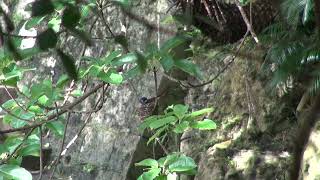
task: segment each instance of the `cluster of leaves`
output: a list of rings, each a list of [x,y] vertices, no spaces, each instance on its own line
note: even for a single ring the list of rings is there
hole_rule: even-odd
[[[17,36],[13,33],[18,33],[19,29],[14,28],[14,24],[6,14],[0,14],[5,16],[7,27],[11,27],[6,30],[0,28],[0,40],[4,38],[4,45],[0,49],[0,59],[3,63],[1,69],[0,84],[13,87],[18,91],[18,97],[9,100],[1,105],[2,111],[6,113],[3,118],[3,122],[13,128],[22,128],[34,125],[39,125],[29,129],[30,133],[19,133],[9,135],[2,145],[0,143],[0,177],[11,179],[26,180],[31,179],[31,174],[23,168],[19,167],[24,156],[39,156],[41,147],[40,142],[40,126],[43,131],[49,130],[59,138],[64,137],[65,119],[63,114],[58,115],[67,105],[70,96],[79,99],[85,95],[84,90],[78,80],[86,79],[92,81],[104,82],[110,85],[119,85],[128,79],[133,78],[144,73],[158,64],[167,72],[174,68],[178,68],[200,79],[202,75],[200,69],[189,59],[181,59],[176,56],[175,48],[191,41],[192,37],[185,35],[178,35],[170,39],[159,48],[152,44],[145,52],[134,51],[130,52],[117,50],[109,52],[99,57],[81,57],[79,69],[75,64],[75,59],[61,47],[60,41],[66,38],[63,34],[75,36],[88,46],[95,45],[85,30],[85,20],[98,11],[97,3],[92,0],[86,2],[71,0],[37,0],[28,7],[31,12],[31,18],[18,23],[24,25],[19,28],[29,29],[33,28],[40,29],[38,35],[33,37]],[[41,79],[36,83],[27,86],[20,82],[25,80],[23,74],[29,71],[36,73],[37,68],[23,68],[17,65],[13,60],[24,60],[44,52],[52,52],[57,54],[66,70],[66,74],[60,75],[57,82],[53,82],[48,78]],[[187,106],[177,105],[168,108],[165,116],[170,119],[174,116],[176,121],[157,126],[163,128],[168,130],[172,127],[176,127],[175,132],[180,133],[188,127],[200,129],[215,129],[214,121],[208,120],[194,122],[195,118],[213,110],[209,109],[199,112],[187,113]],[[34,47],[25,49],[21,48],[22,40],[36,38]],[[115,36],[114,41],[124,47],[128,45],[124,36]],[[128,63],[132,68],[127,71],[119,73],[118,69]],[[126,1],[115,1],[123,8],[128,8],[130,4]],[[70,90],[71,79],[75,87]],[[166,163],[165,167],[174,162],[170,160]],[[183,156],[179,156],[178,160],[182,161]],[[183,49],[181,53],[185,53]],[[154,124],[150,124],[152,128]]]
[[[268,69],[274,69],[272,85],[276,85],[281,84],[286,85],[287,81],[291,78],[298,81],[302,79],[312,79],[309,77],[313,77],[313,82],[309,82],[303,81],[302,83],[306,86],[310,86],[309,91],[311,94],[316,93],[319,89],[319,83],[320,75],[315,65],[319,60],[320,55],[319,50],[320,45],[318,40],[319,35],[316,30],[315,27],[314,4],[312,0],[301,0],[297,1],[287,0],[282,3],[282,14],[283,20],[273,25],[266,29],[267,38],[263,39],[268,43],[272,43],[272,46],[268,52],[267,57],[268,62],[265,67]]]
[[[164,115],[157,115],[151,116],[145,119],[143,123],[139,126],[139,130],[143,132],[145,129],[149,129],[154,134],[149,138],[148,143],[156,140],[163,141],[168,134],[172,132],[176,134],[180,134],[184,132],[189,129],[208,130],[213,130],[217,128],[216,123],[212,120],[208,119],[204,119],[203,116],[213,111],[213,108],[207,108],[193,112],[189,112],[189,107],[185,105],[178,104],[170,106],[164,111]],[[178,153],[172,153],[158,160],[150,159],[146,159],[136,164],[136,166],[149,166],[148,171],[144,172],[138,179],[145,180],[151,180],[155,179],[157,180],[174,178],[174,174],[179,174],[194,175],[196,172],[196,165],[193,159],[182,154]]]
[[[141,162],[134,164],[137,166],[149,167],[145,169],[148,170],[142,174],[138,179],[139,180],[175,180],[178,173],[179,174],[194,175],[196,172],[196,168],[197,166],[193,159],[182,154],[178,153],[173,153],[171,154],[166,156],[159,159],[160,160],[151,159],[147,159],[141,161]]]

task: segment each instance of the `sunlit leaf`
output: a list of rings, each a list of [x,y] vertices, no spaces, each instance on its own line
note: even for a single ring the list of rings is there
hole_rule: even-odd
[[[1,175],[9,179],[18,180],[32,180],[32,175],[25,169],[15,165],[5,164],[1,165],[0,166],[0,175]]]
[[[135,163],[135,166],[145,166],[154,167],[158,167],[158,162],[156,160],[152,159],[145,159],[137,163]]]
[[[191,125],[192,128],[194,128],[202,130],[212,130],[217,128],[217,126],[215,122],[211,120],[207,119],[206,119],[202,121],[198,121]]]

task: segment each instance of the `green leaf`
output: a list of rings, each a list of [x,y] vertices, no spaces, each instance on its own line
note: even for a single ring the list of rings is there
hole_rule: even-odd
[[[192,128],[195,128],[201,130],[212,130],[217,128],[217,126],[215,122],[211,120],[207,119],[206,119],[202,121],[198,121],[191,125]]]
[[[193,76],[197,77],[199,79],[203,79],[203,76],[201,71],[199,67],[195,64],[190,61],[185,59],[183,59],[174,61],[175,62],[175,66],[180,69],[188,73]]]
[[[56,44],[57,44],[58,38],[54,30],[50,28],[38,35],[37,40],[36,40],[38,45],[41,50],[48,50],[50,48],[55,48]]]
[[[32,180],[32,175],[25,169],[15,165],[3,164],[5,165],[0,165],[0,175],[4,176],[4,177],[15,180]]]
[[[60,76],[56,84],[56,87],[61,88],[63,88],[68,81],[69,79],[70,78],[66,75],[64,74]]]
[[[161,46],[160,50],[165,54],[169,52],[169,50],[170,50],[184,43],[185,41],[186,43],[187,38],[185,36],[181,36],[179,35],[177,36],[176,36],[168,40]]]
[[[165,55],[161,57],[160,62],[160,63],[165,71],[168,72],[174,65],[174,61],[172,57],[168,55]]]
[[[54,18],[52,18],[48,23],[48,27],[54,30],[56,33],[59,32],[61,23],[61,19],[56,17]]]
[[[184,105],[178,104],[179,105],[175,105],[173,108],[173,113],[179,118],[177,119],[182,119],[186,114],[188,112],[188,108],[190,107]]]
[[[117,51],[113,51],[110,53],[105,57],[101,59],[102,64],[105,65],[109,65],[112,61],[113,60],[121,54],[121,51],[119,50],[115,50]]]
[[[154,168],[157,168],[158,166],[158,162],[156,160],[152,159],[145,159],[137,163],[135,163],[135,166],[146,166]]]
[[[113,61],[112,60],[112,65],[115,66],[121,66],[125,64],[136,62],[138,58],[136,53],[128,53],[128,54],[121,56],[117,58]]]
[[[55,133],[55,135],[60,136],[58,137],[62,137],[64,133],[65,125],[60,121],[52,121],[54,122],[50,122],[46,124],[47,127]]]
[[[118,85],[122,83],[123,79],[122,75],[118,74],[119,73],[110,72],[106,73],[102,72],[97,76],[100,78],[104,81],[109,83],[112,84]]]
[[[138,180],[154,180],[158,175],[159,177],[160,171],[161,173],[161,168],[154,168],[150,170],[146,172],[145,172],[140,176],[139,176]]]
[[[202,110],[192,112],[190,115],[191,118],[195,118],[195,117],[203,115],[209,113],[213,112],[214,109],[212,108],[206,108],[204,109],[200,109]]]
[[[7,101],[3,104],[2,103],[2,107],[8,110],[13,109],[11,108],[17,107],[17,104],[15,100],[13,99],[11,99]]]
[[[94,3],[90,3],[86,5],[84,5],[82,6],[81,11],[81,17],[87,17],[89,15],[91,8],[96,6],[96,4]]]
[[[28,20],[25,25],[25,29],[28,30],[41,23],[44,18],[46,17],[44,16],[37,16],[39,17],[34,17]]]
[[[72,57],[71,56],[64,53],[59,49],[58,48],[57,52],[62,62],[64,67],[68,74],[68,75],[70,78],[71,79],[77,80],[78,78],[76,67],[74,63],[74,61]]]
[[[155,116],[151,116],[145,119],[138,127],[138,131],[142,133],[145,129],[150,127],[150,124],[157,121],[158,120],[158,116],[154,115]]]
[[[137,52],[136,53],[137,57],[137,61],[136,61],[139,68],[140,72],[145,73],[147,69],[147,64],[148,66],[147,60],[141,53]]]
[[[183,122],[175,126],[176,127],[172,130],[176,133],[181,133],[185,132],[185,131],[189,126],[189,122],[187,121],[183,121]]]
[[[41,114],[45,111],[43,109],[38,106],[34,105],[33,105],[29,107],[28,110],[34,113],[39,114]]]
[[[23,139],[21,136],[10,136],[8,137],[7,137],[4,143],[5,147],[6,146],[10,153],[14,153],[12,152],[22,143]]]
[[[75,97],[79,97],[83,95],[83,92],[79,89],[75,89],[77,90],[73,90],[71,93],[71,96]]]
[[[62,19],[62,25],[69,29],[74,29],[77,25],[81,17],[80,11],[79,10],[76,6],[70,5],[69,4],[63,12]]]
[[[18,151],[18,154],[21,156],[29,156],[27,155],[34,156],[38,156],[36,157],[40,156],[40,144],[30,144],[32,145],[28,145],[22,148]]]
[[[184,155],[181,155],[177,160],[170,164],[169,165],[168,169],[170,170],[168,171],[175,172],[179,172],[188,171],[193,169],[197,167],[197,166],[192,158],[188,157]]]
[[[45,95],[43,95],[39,97],[38,102],[42,105],[47,105],[49,98]]]
[[[177,121],[178,119],[176,117],[172,116],[167,116],[169,117],[165,117],[161,119],[157,119],[159,120],[153,122],[149,125],[151,129],[156,129],[166,125]]]

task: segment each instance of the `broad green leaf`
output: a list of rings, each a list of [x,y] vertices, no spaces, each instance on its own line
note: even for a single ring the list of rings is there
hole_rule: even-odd
[[[177,161],[180,155],[181,154],[175,153],[174,153],[167,155],[167,156],[164,162],[164,166],[166,166],[166,167],[173,163],[173,162]]]
[[[8,137],[7,137],[4,143],[5,147],[6,146],[10,153],[11,153],[22,143],[23,139],[22,137],[16,136],[10,136]]]
[[[147,69],[147,64],[148,66],[147,60],[141,53],[137,52],[136,51],[137,60],[138,61],[136,61],[140,71],[143,73],[145,73]]]
[[[175,61],[175,66],[180,69],[188,73],[193,76],[197,77],[199,79],[203,79],[203,76],[201,71],[199,67],[195,64],[190,61],[185,59],[180,59],[182,60],[175,60],[174,63]]]
[[[62,50],[58,49],[57,52],[63,64],[63,65],[67,72],[69,77],[72,79],[77,80],[78,78],[76,67],[74,63],[74,62],[73,58],[69,55],[65,54]]]
[[[170,50],[180,45],[185,42],[186,42],[187,38],[183,36],[177,35],[179,36],[176,36],[166,41],[161,47],[162,48],[160,48],[163,53],[168,53],[169,51]]]
[[[38,17],[34,17],[28,20],[25,25],[25,29],[28,30],[41,23],[42,21],[45,17],[46,16],[36,16]]]
[[[151,123],[156,122],[158,120],[158,116],[154,115],[155,116],[151,116],[145,119],[144,120],[138,127],[138,131],[141,132],[142,132],[147,128],[149,128]]]
[[[58,38],[54,30],[50,28],[38,35],[37,39],[37,43],[40,49],[43,50],[48,50],[50,48],[54,48],[56,46],[58,39]]]
[[[15,165],[5,164],[1,165],[0,166],[0,175],[1,175],[7,178],[15,180],[32,180],[32,175],[25,169]]]
[[[191,125],[192,128],[195,128],[201,130],[212,130],[217,128],[217,126],[215,122],[211,120],[207,119],[206,119],[202,121],[198,121]]]
[[[49,100],[49,98],[45,95],[43,95],[39,97],[38,102],[42,105],[47,105],[47,104]]]
[[[100,78],[104,81],[109,83],[112,84],[118,85],[122,83],[123,79],[122,75],[118,74],[119,73],[110,72],[106,73],[102,72],[97,76]]]
[[[1,158],[2,156],[1,155],[4,153],[8,153],[9,151],[5,145],[4,144],[0,144],[0,156],[0,160],[3,160]]]
[[[121,54],[121,51],[119,50],[115,50],[117,51],[113,51],[110,53],[105,57],[101,59],[102,64],[107,65],[111,63],[112,61],[113,60]]]
[[[56,33],[59,32],[61,23],[61,19],[56,17],[54,18],[52,18],[48,23],[48,27],[54,30]]]
[[[173,113],[180,119],[181,119],[185,116],[188,111],[188,108],[190,108],[186,105],[187,106],[179,104],[177,106],[176,104],[173,108]]]
[[[152,168],[152,169],[146,172],[145,172],[140,176],[139,176],[138,180],[154,180],[158,175],[159,177],[160,171],[161,173],[161,168]]]
[[[168,55],[165,55],[161,57],[160,62],[164,70],[167,72],[174,66],[174,61],[172,57]]]
[[[49,0],[38,0],[32,3],[32,16],[43,16],[48,14],[52,14],[50,13],[54,12],[54,7],[51,1]]]
[[[204,108],[206,109],[202,109],[197,111],[192,112],[190,115],[191,118],[194,118],[198,116],[213,112],[214,109],[212,108]]]
[[[135,166],[146,166],[154,168],[157,168],[158,166],[158,162],[156,160],[152,159],[145,159],[137,163],[135,163]]]
[[[74,29],[77,25],[81,17],[80,11],[79,11],[78,7],[74,6],[69,4],[65,9],[63,12],[62,19],[62,21],[61,21],[63,25],[64,26],[69,29]]]
[[[136,62],[138,58],[136,53],[128,53],[128,54],[121,56],[117,58],[113,61],[112,60],[112,65],[115,66],[121,66],[125,64],[132,63]]]
[[[189,126],[189,121],[183,121],[183,122],[175,126],[176,127],[172,130],[176,133],[181,133],[185,132],[185,131]]]
[[[168,169],[172,172],[179,172],[188,171],[193,169],[197,167],[197,166],[193,159],[184,155],[182,155],[177,159],[173,163],[169,164]]]
[[[159,120],[153,122],[149,125],[151,129],[156,129],[166,125],[177,121],[178,119],[176,117],[172,116],[167,116],[169,117],[165,117],[161,119],[157,119]]]
[[[36,115],[32,112],[25,112],[23,110],[20,116],[20,118],[27,120],[30,120],[34,118],[35,116]]]
[[[18,152],[19,155],[22,156],[29,156],[27,155],[34,156],[38,156],[36,157],[40,156],[40,144],[32,144],[21,148]]]
[[[41,114],[45,111],[43,109],[36,105],[33,105],[29,107],[28,110],[34,113],[39,114]]]
[[[11,99],[7,101],[3,104],[2,103],[2,107],[8,110],[12,109],[13,108],[18,106],[15,100],[13,99]]]
[[[46,124],[47,127],[55,133],[55,135],[60,136],[58,137],[62,137],[64,133],[65,125],[60,121],[52,121],[54,122],[50,122]]]

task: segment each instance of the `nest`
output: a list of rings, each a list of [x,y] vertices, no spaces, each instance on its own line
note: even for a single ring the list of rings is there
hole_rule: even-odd
[[[174,0],[174,4],[178,7],[182,9],[184,16],[189,18],[192,20],[192,24],[198,28],[206,35],[210,37],[214,41],[220,43],[232,43],[237,41],[242,38],[247,31],[247,27],[237,6],[231,3],[223,2],[216,0]],[[265,0],[257,0],[250,5],[242,6],[247,16],[251,21],[253,28],[257,34],[259,33],[273,21],[276,14],[276,9],[273,3],[269,1]]]

